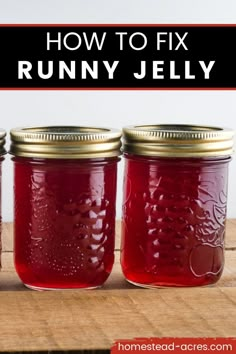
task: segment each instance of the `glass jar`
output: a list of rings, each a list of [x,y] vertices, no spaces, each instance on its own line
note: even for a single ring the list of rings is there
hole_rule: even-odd
[[[191,126],[185,125],[159,125],[155,126],[136,126],[123,128],[124,135],[123,148],[125,160],[121,253],[121,264],[125,278],[130,282],[136,285],[146,287],[179,286],[197,286],[215,283],[222,274],[224,262],[224,244],[227,198],[228,164],[231,159],[233,144],[233,131],[214,127]]]
[[[1,186],[2,168],[3,155],[6,153],[4,146],[5,144],[5,138],[6,134],[5,130],[1,129],[0,130],[0,270],[2,266],[1,260],[2,242],[1,236],[2,228],[2,218],[1,201],[1,194],[2,190]]]
[[[27,287],[38,290],[51,289],[93,288],[101,286],[107,279],[111,271],[114,260],[115,214],[117,169],[118,155],[120,155],[120,132],[114,129],[82,127],[41,127],[37,128],[23,128],[10,130],[12,142],[10,151],[13,155],[14,167],[14,258],[16,270],[21,280]]]

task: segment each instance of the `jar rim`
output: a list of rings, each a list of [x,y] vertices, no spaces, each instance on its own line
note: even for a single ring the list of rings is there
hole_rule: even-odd
[[[0,156],[4,155],[5,153],[6,155],[6,151],[4,147],[5,143],[6,132],[5,130],[0,128]]]
[[[118,156],[122,153],[120,152],[121,140],[120,142],[121,134],[119,130],[111,128],[82,126],[62,126],[58,125],[56,126],[24,127],[11,129],[10,134],[11,139],[10,154],[17,156],[26,157],[51,158],[67,158],[71,159],[78,158],[87,158],[110,157]]]
[[[155,125],[148,125],[128,126],[123,128],[123,140],[122,151],[139,155],[154,156],[185,157],[204,157],[232,155],[234,142],[234,130],[227,128],[211,126],[180,124],[159,124]]]

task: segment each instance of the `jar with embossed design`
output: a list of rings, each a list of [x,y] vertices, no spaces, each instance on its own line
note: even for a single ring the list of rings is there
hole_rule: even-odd
[[[15,268],[21,280],[27,287],[37,290],[88,288],[95,288],[100,286],[107,280],[113,265],[114,257],[115,216],[117,165],[120,153],[120,132],[114,129],[90,127],[54,126],[52,127],[18,128],[11,130],[11,145],[10,152],[14,157],[14,256]]]
[[[145,126],[131,126],[123,129],[123,149],[125,160],[124,187],[121,250],[121,263],[124,276],[130,282],[141,287],[188,286],[200,286],[216,283],[222,274],[224,263],[224,245],[227,198],[228,166],[232,153],[234,131],[216,127],[181,125],[147,125]]]

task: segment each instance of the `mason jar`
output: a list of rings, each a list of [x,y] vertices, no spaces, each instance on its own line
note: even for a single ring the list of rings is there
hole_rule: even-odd
[[[224,264],[224,244],[227,201],[228,165],[231,159],[234,132],[229,129],[214,127],[182,125],[148,125],[144,126],[130,126],[123,129],[123,149],[125,161],[121,253],[121,265],[125,278],[130,282],[141,287],[184,286],[196,286],[212,284],[218,281],[222,273]]]
[[[14,166],[14,259],[16,271],[24,284],[28,287],[37,290],[54,289],[95,288],[100,286],[107,280],[113,265],[114,257],[115,216],[117,168],[120,152],[120,132],[114,129],[91,127],[61,126],[18,128],[11,130],[11,145],[10,152],[13,156]]]

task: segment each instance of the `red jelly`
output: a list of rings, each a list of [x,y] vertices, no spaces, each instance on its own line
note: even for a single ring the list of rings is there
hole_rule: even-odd
[[[20,278],[25,285],[34,289],[49,289],[92,288],[100,286],[105,282],[111,271],[114,259],[115,214],[117,165],[120,143],[120,132],[113,130],[95,128],[55,127],[43,128],[12,130],[12,144],[11,151],[14,155],[15,215],[14,240],[15,244],[15,268]]]
[[[122,270],[127,280],[136,285],[147,287],[170,286],[195,286],[212,284],[218,280],[222,274],[224,262],[224,244],[227,196],[228,164],[231,158],[233,139],[233,131],[210,127],[176,126],[165,125],[156,126],[128,127],[124,129],[124,144],[123,149],[125,153],[124,191],[123,210],[121,260]]]

